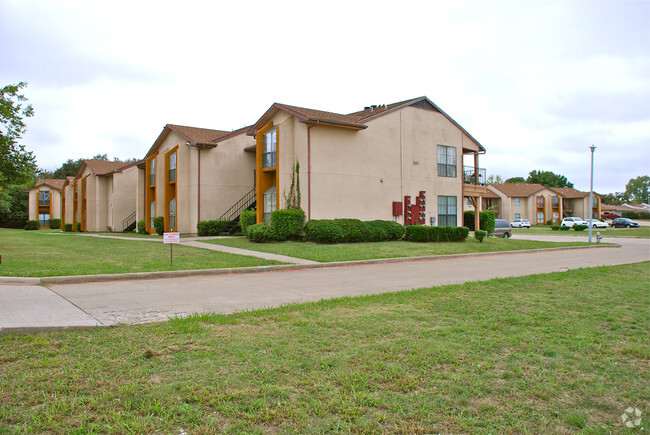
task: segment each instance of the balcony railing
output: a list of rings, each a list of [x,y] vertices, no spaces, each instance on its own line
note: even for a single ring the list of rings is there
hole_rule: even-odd
[[[463,166],[464,178],[464,183],[468,184],[472,184],[485,185],[486,183],[486,169],[478,168],[478,174],[476,174],[475,168],[471,166]]]
[[[49,206],[50,204],[50,200],[49,198],[45,199],[40,199],[39,197],[38,204],[40,206]]]

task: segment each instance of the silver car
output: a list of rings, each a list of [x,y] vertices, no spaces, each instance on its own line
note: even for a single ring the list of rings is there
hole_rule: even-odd
[[[502,219],[495,219],[495,228],[492,234],[495,237],[510,238],[512,235],[510,224],[506,220]]]

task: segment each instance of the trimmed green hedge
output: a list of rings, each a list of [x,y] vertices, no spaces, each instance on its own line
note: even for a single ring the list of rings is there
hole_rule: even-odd
[[[28,220],[24,228],[26,230],[38,230],[39,228],[39,222],[36,220]]]
[[[411,225],[406,227],[404,239],[408,241],[421,242],[446,242],[463,241],[469,236],[469,229],[466,227],[431,226]]]
[[[621,217],[625,218],[634,219],[650,219],[650,213],[640,212],[628,211],[624,211],[621,213]]]
[[[301,232],[304,224],[305,214],[302,209],[288,209],[284,210],[277,210],[272,212],[271,217],[271,227],[275,239],[281,241],[298,236]]]
[[[60,229],[61,227],[61,219],[57,218],[53,219],[50,219],[49,224],[50,229]]]
[[[587,225],[574,224],[572,228],[576,231],[583,231],[589,228],[589,226]]]
[[[146,227],[145,220],[141,220],[137,222],[137,232],[142,234],[146,233]]]
[[[494,232],[496,216],[494,212],[489,210],[485,210],[480,212],[480,229],[487,231],[488,235]],[[475,230],[475,212],[472,210],[463,212],[463,220],[464,226],[468,228],[471,232]]]
[[[305,224],[304,231],[305,233],[304,240],[319,243],[344,243],[375,242],[401,239],[404,234],[405,229],[401,224],[391,221],[376,220],[374,221],[363,221],[356,219],[337,219],[333,220],[312,220]]]
[[[64,231],[67,232],[71,232],[73,231],[73,227],[72,223],[68,223],[64,224]]]
[[[275,240],[275,235],[273,230],[271,226],[264,223],[260,223],[248,226],[246,232],[246,237],[253,242],[260,243],[264,243],[269,242]]]
[[[571,227],[567,226],[561,226],[560,229],[560,231],[567,231],[571,229]]]
[[[240,214],[239,223],[243,233],[246,234],[248,227],[256,224],[257,216],[256,210],[245,210]]]
[[[154,229],[158,235],[163,235],[164,233],[164,217],[162,216],[158,216],[153,218]]]
[[[76,222],[76,230],[77,232],[81,232],[81,222]]]
[[[483,230],[476,230],[475,233],[475,237],[481,244],[487,235],[487,232]]]
[[[559,225],[551,225],[551,230],[554,231],[559,231],[561,228],[561,226]]]
[[[225,228],[229,223],[229,221],[209,220],[211,221],[201,221],[197,223],[197,232],[198,236],[216,236],[220,235]]]

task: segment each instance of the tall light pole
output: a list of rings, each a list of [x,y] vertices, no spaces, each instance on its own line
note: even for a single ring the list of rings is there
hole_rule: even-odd
[[[596,148],[593,144],[589,147],[591,151],[591,177],[590,186],[589,209],[589,226],[588,230],[589,234],[588,242],[592,244],[592,239],[593,217],[593,170],[594,152]]]

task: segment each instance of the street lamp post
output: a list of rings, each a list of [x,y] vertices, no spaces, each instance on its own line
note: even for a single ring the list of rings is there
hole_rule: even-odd
[[[592,239],[593,217],[593,166],[594,152],[596,148],[593,144],[589,147],[591,151],[591,173],[589,205],[589,226],[588,231],[589,233],[588,242],[592,244]]]

